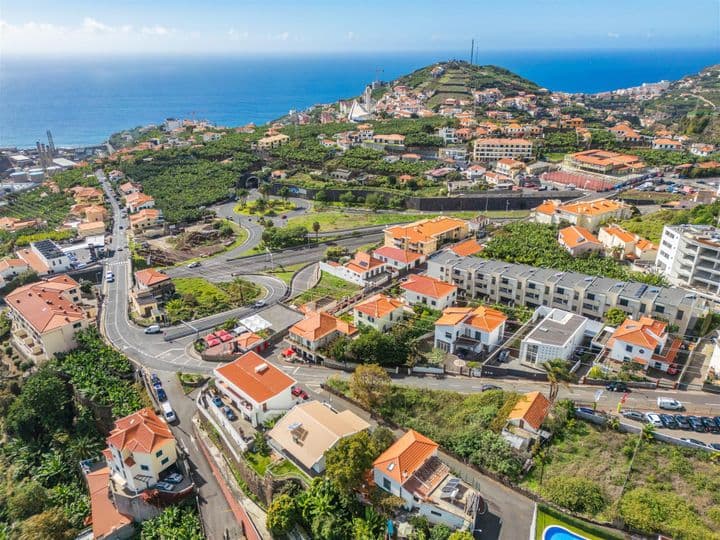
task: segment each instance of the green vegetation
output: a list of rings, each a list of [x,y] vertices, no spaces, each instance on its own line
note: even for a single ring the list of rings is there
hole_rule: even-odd
[[[478,256],[515,263],[519,263],[565,271],[571,271],[623,280],[632,280],[656,285],[664,283],[663,277],[655,274],[647,274],[629,271],[614,259],[593,255],[586,257],[573,257],[557,243],[557,227],[543,224],[524,222],[510,223],[495,234],[482,252]]]
[[[265,229],[262,234],[262,244],[272,249],[281,249],[291,247],[308,243],[308,228],[300,226],[287,226],[282,228],[278,228],[274,226],[270,226]]]
[[[325,272],[322,272],[321,278],[316,286],[306,291],[292,301],[297,304],[301,304],[316,300],[327,299],[338,300],[347,296],[351,296],[355,293],[360,290],[359,286],[348,282]]]
[[[278,268],[272,271],[267,271],[268,274],[281,280],[287,285],[290,285],[293,277],[298,271],[307,265],[303,263],[298,263],[300,264],[291,265]]]
[[[150,520],[143,522],[141,528],[140,540],[167,540],[171,539],[192,540],[201,540],[206,537],[202,534],[202,529],[199,517],[195,508],[189,505],[185,506],[175,505],[167,508],[158,516]]]
[[[712,225],[716,223],[720,212],[720,202],[716,202],[708,205],[700,205],[690,210],[663,210],[642,216],[637,216],[627,220],[621,221],[620,225],[628,230],[641,236],[655,243],[659,243],[662,235],[662,229],[666,225],[691,224]]]
[[[248,202],[242,202],[235,207],[235,212],[238,213],[248,215],[268,216],[270,217],[290,211],[295,209],[295,205],[292,202],[280,199],[267,199],[261,198],[256,200]]]
[[[717,495],[720,491],[720,465],[713,460],[710,453],[643,439],[639,445],[640,435],[623,434],[608,428],[602,428],[570,418],[562,429],[556,429],[552,444],[536,457],[536,465],[524,479],[522,485],[545,496],[569,510],[574,509],[598,520],[610,521],[619,516],[628,526],[646,534],[661,533],[684,539],[717,538],[717,524],[711,519],[718,504]],[[629,481],[623,492],[625,479]]]
[[[47,239],[58,241],[66,240],[74,237],[75,233],[72,229],[65,229],[63,230],[46,230],[39,232],[18,234],[15,243],[16,247],[23,247],[28,245],[32,242],[36,242]]]
[[[207,316],[251,303],[261,295],[263,288],[249,281],[237,278],[230,282],[212,283],[203,278],[193,277],[191,278],[174,278],[175,292],[174,298],[168,301],[165,306],[166,313],[171,322],[176,323],[182,320],[191,320]]]
[[[0,381],[0,415],[4,441],[0,448],[0,466],[5,471],[0,480],[0,537],[27,539],[36,538],[71,539],[84,525],[84,520],[89,512],[89,497],[77,464],[82,460],[98,456],[105,445],[99,423],[105,420],[94,410],[94,406],[111,408],[113,416],[130,414],[148,403],[140,388],[133,384],[133,367],[125,357],[103,344],[97,330],[91,329],[78,334],[78,348],[47,363],[21,383]],[[81,405],[76,395],[92,400],[93,407]]]

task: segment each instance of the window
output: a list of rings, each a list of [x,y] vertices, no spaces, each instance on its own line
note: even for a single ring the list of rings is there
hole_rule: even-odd
[[[161,465],[164,465],[169,462],[169,457],[166,457],[161,460]]]
[[[631,345],[627,345],[626,344],[625,349],[627,352],[632,352],[633,348]]]
[[[385,489],[387,491],[391,491],[391,487],[392,487],[391,481],[387,478],[383,478],[383,489]]]
[[[445,332],[445,337],[449,339],[452,339],[452,333],[450,332]]]
[[[620,300],[619,298],[618,304],[621,306],[628,306],[628,300],[623,298],[621,298]]]
[[[156,452],[155,456],[158,457],[159,457],[163,455],[163,450],[160,450]]]
[[[149,466],[145,465],[142,465],[140,466],[141,470],[145,471],[149,471]]]
[[[678,309],[676,317],[677,320],[681,320],[683,318],[684,314],[684,312]]]
[[[79,323],[74,323],[73,326],[74,329],[77,329],[81,327],[81,323],[77,322]]]
[[[656,313],[664,313],[665,311],[665,310],[664,306],[658,305],[655,309]]]
[[[438,516],[442,516],[442,513],[432,510],[430,510],[430,513],[433,515]]]

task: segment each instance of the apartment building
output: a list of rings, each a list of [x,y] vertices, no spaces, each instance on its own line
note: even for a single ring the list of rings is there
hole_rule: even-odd
[[[496,162],[495,167],[495,171],[512,179],[525,171],[525,165],[523,162],[510,158],[502,158]]]
[[[571,171],[581,171],[600,174],[611,175],[621,175],[642,173],[646,170],[647,166],[639,157],[632,155],[628,155],[615,152],[597,149],[592,149],[576,153],[566,155],[563,162],[563,169]]]
[[[495,161],[504,158],[511,158],[521,160],[528,160],[532,158],[533,144],[531,141],[520,138],[489,138],[475,140],[473,146],[473,161]]]
[[[609,199],[597,199],[592,201],[586,201],[562,203],[558,200],[546,200],[532,211],[531,218],[535,222],[547,224],[560,224],[563,220],[571,224],[582,227],[592,232],[597,231],[601,223],[611,219],[628,219],[631,215],[631,207],[623,202]]]
[[[458,287],[461,296],[497,303],[512,305],[524,305],[531,308],[542,306],[558,308],[594,319],[601,319],[609,308],[618,307],[635,319],[643,315],[665,319],[680,328],[679,332],[683,333],[707,312],[707,302],[691,291],[677,287],[662,287],[555,270],[474,257],[459,257],[447,249],[428,258],[428,275],[452,283]]]
[[[64,272],[70,269],[70,259],[53,240],[42,240],[37,242],[31,242],[30,247],[19,250],[16,253],[17,257],[22,260],[36,272],[41,275],[48,274],[56,274]]]
[[[704,225],[678,225],[664,227],[662,236],[655,264],[659,271],[674,285],[691,287],[708,295],[716,301],[720,298],[720,228]]]
[[[267,136],[262,138],[257,141],[257,148],[261,150],[267,150],[279,147],[290,141],[290,137],[284,134],[278,134]]]
[[[461,219],[440,216],[436,218],[418,221],[407,225],[397,225],[386,228],[384,232],[385,236],[384,245],[428,255],[432,254],[445,243],[465,239],[468,235],[468,223]]]
[[[50,359],[57,353],[66,352],[76,347],[75,333],[95,324],[96,307],[82,304],[79,284],[67,275],[58,275],[38,282],[19,287],[7,295],[5,299],[12,322],[12,343],[25,357],[38,361]]]

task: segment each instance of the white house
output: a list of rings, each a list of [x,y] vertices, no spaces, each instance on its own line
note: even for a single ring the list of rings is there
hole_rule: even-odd
[[[643,316],[639,320],[627,319],[614,331],[607,344],[609,358],[618,362],[631,362],[641,365],[646,369],[651,368],[667,371],[675,357],[681,343],[679,339],[672,341],[667,348],[668,340],[667,323]]]
[[[377,249],[373,252],[373,257],[385,263],[386,265],[398,271],[402,271],[412,269],[425,262],[426,256],[420,253],[390,246],[384,246]]]
[[[508,416],[508,422],[502,431],[502,435],[512,447],[521,450],[526,450],[536,440],[541,437],[546,438],[552,434],[541,429],[543,423],[547,416],[551,406],[550,401],[540,392],[536,391],[522,395]]]
[[[459,479],[452,476],[449,467],[437,457],[439,444],[413,430],[409,430],[374,461],[372,472],[374,481],[377,487],[404,500],[406,509],[416,511],[433,523],[446,525],[455,529],[472,527],[478,510],[483,508],[483,504],[474,490]]]
[[[616,225],[609,225],[601,228],[597,237],[604,247],[607,254],[615,257],[619,259],[653,261],[657,258],[658,246],[649,241]]]
[[[461,351],[459,350],[478,352],[484,351],[488,352],[494,350],[500,343],[504,335],[505,324],[507,317],[504,313],[498,310],[484,306],[474,308],[466,307],[462,308],[454,307],[445,308],[441,317],[435,323],[435,330],[434,347],[453,353]]]
[[[442,310],[454,304],[457,298],[457,287],[443,281],[428,276],[422,275],[410,274],[405,282],[401,283],[400,288],[403,289],[403,296],[406,302],[411,305],[415,305],[421,303],[437,310]]]
[[[574,351],[582,342],[588,322],[587,318],[554,307],[521,342],[519,357],[521,361],[530,363],[539,366],[550,360],[557,359],[570,360]]]
[[[325,262],[320,262],[320,267],[321,271],[326,272],[346,281],[357,284],[364,287],[372,282],[382,278],[386,268],[385,263],[365,252],[357,252],[351,260],[342,265],[333,261]]]
[[[354,323],[356,326],[362,324],[372,327],[381,332],[385,332],[403,320],[404,316],[404,304],[399,301],[382,294],[377,294],[357,304],[353,308],[353,313]]]
[[[325,453],[332,448],[342,439],[369,428],[370,424],[349,410],[338,412],[327,404],[312,400],[295,406],[275,424],[268,434],[271,444],[282,453],[308,472],[319,474],[325,470]]]
[[[216,386],[233,404],[254,427],[261,424],[271,417],[284,413],[292,407],[295,401],[291,391],[296,381],[284,372],[268,362],[253,351],[246,353],[234,361],[213,370],[216,378]]]
[[[311,312],[306,314],[305,318],[289,328],[288,339],[292,344],[293,349],[306,359],[313,361],[317,360],[318,351],[341,335],[350,336],[356,333],[357,328],[350,324],[325,312]]]
[[[108,447],[103,453],[109,467],[112,480],[127,490],[137,493],[153,486],[160,480],[161,474],[178,461],[176,441],[166,422],[162,419],[150,408],[144,408],[115,422],[115,426],[106,440]]]
[[[602,246],[597,237],[583,227],[573,225],[559,230],[558,233],[558,243],[568,251],[572,256],[577,256],[593,252],[601,252]]]

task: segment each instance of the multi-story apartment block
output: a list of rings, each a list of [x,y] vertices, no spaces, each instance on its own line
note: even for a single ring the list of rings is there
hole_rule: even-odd
[[[673,285],[688,286],[709,295],[716,301],[720,298],[720,229],[712,226],[702,225],[679,225],[664,227],[656,262],[657,268]]]
[[[627,219],[632,215],[631,207],[621,201],[606,199],[598,199],[591,201],[572,202],[562,203],[558,200],[547,200],[532,210],[531,219],[539,223],[550,224],[558,224],[564,221],[587,229],[592,232],[597,231],[600,224],[612,218],[617,219]]]
[[[563,162],[563,169],[571,171],[584,171],[598,174],[615,175],[622,175],[634,173],[641,173],[646,170],[647,166],[639,157],[632,155],[628,155],[615,152],[598,149],[593,149],[566,155]]]
[[[663,287],[555,270],[474,257],[459,257],[447,249],[428,258],[428,275],[455,284],[465,298],[476,298],[492,303],[498,302],[513,305],[524,305],[531,308],[545,306],[558,308],[591,318],[600,319],[610,307],[618,307],[635,319],[645,315],[664,320],[679,327],[680,334],[684,332],[707,312],[707,302],[691,291],[676,287]]]
[[[488,138],[488,139],[476,139],[473,146],[473,161],[495,161],[504,158],[511,158],[521,160],[532,159],[533,142],[520,138]]]
[[[432,219],[427,219],[405,225],[395,225],[384,230],[385,237],[384,245],[390,247],[413,251],[425,255],[433,254],[442,244],[463,239],[468,236],[468,224],[464,220],[442,216]]]

